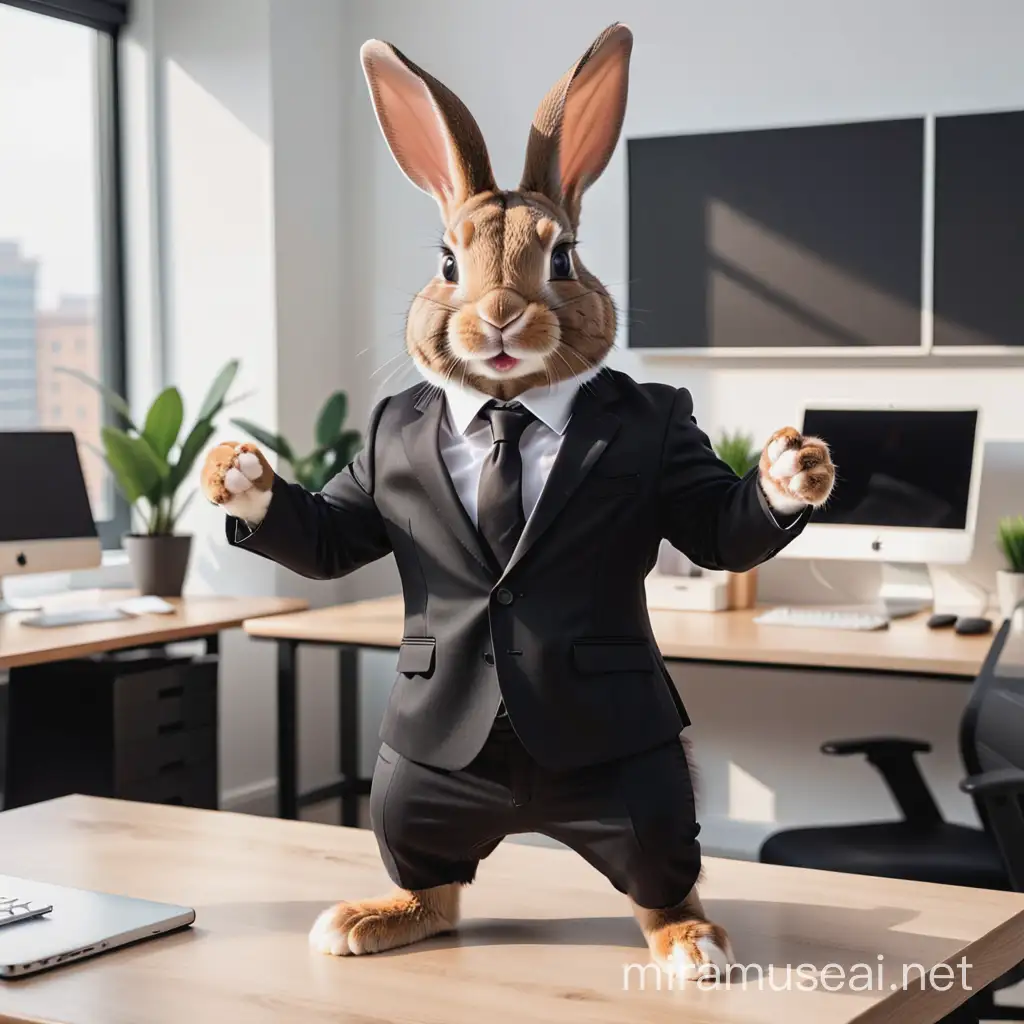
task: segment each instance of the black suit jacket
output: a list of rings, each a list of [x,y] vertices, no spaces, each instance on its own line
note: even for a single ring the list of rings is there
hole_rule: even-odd
[[[463,768],[477,755],[488,735],[501,699],[525,748],[541,764],[557,771],[641,752],[678,735],[689,719],[654,642],[646,606],[644,579],[653,567],[663,537],[704,568],[744,571],[774,555],[800,531],[808,513],[781,522],[764,497],[755,471],[740,480],[716,455],[693,419],[690,393],[660,384],[638,384],[624,374],[606,371],[579,391],[556,461],[515,553],[503,573],[492,563],[447,474],[437,440],[446,409],[443,395],[421,385],[382,401],[372,413],[365,449],[316,495],[277,477],[267,515],[255,532],[229,518],[228,540],[314,579],[338,578],[393,551],[399,569],[405,598],[405,628],[394,686],[381,730],[382,740],[411,760],[447,769]]]

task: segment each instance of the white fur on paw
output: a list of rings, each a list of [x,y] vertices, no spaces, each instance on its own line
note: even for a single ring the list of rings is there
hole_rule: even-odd
[[[235,462],[238,468],[247,480],[255,482],[261,477],[263,470],[262,464],[258,456],[251,452],[241,452],[236,455]]]
[[[224,480],[224,484],[227,490],[234,495],[243,494],[252,488],[252,482],[238,469],[233,466],[225,473]]]
[[[701,959],[693,959],[682,944],[676,943],[666,962],[660,965],[663,970],[673,975],[680,981],[702,980],[709,981],[723,981],[727,979],[730,967],[733,961],[733,951],[727,942],[725,949],[721,948],[709,935],[696,940]]]
[[[309,943],[312,949],[319,953],[336,956],[351,955],[354,951],[350,948],[348,931],[339,929],[332,924],[335,914],[335,907],[324,911],[318,916],[309,934]]]
[[[768,462],[774,465],[781,455],[788,450],[790,442],[788,438],[776,438],[770,442],[767,448]]]
[[[775,487],[765,487],[765,493],[769,503],[774,510],[784,515],[794,515],[804,510],[808,503],[800,499],[787,495]]]
[[[783,480],[794,476],[799,470],[799,449],[789,449],[773,461],[769,472],[772,479]]]
[[[241,493],[233,493],[233,497],[221,505],[222,509],[229,515],[245,521],[251,526],[259,525],[265,517],[272,498],[272,490],[262,490],[253,487],[246,480],[247,490]],[[224,484],[231,490],[227,476]],[[231,469],[228,474],[239,471]]]

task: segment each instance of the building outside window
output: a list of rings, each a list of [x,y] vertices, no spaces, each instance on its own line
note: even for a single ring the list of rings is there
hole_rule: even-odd
[[[116,24],[95,24],[96,10],[124,13],[125,4],[40,0],[29,10],[0,1],[0,430],[69,429],[75,432],[94,513],[106,544],[112,546],[127,527],[127,511],[100,456],[101,430],[109,415],[96,392],[65,370],[88,375],[124,393],[124,345],[121,311],[119,201],[117,186]]]

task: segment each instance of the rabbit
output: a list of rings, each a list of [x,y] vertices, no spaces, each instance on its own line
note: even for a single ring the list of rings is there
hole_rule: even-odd
[[[616,338],[616,308],[605,287],[583,264],[576,246],[583,194],[604,169],[616,145],[624,117],[632,34],[624,24],[613,24],[600,35],[541,102],[533,121],[521,184],[514,190],[498,189],[481,132],[461,99],[390,44],[372,40],[363,45],[360,58],[379,125],[401,171],[437,202],[444,228],[436,273],[413,299],[407,318],[406,345],[410,357],[429,387],[459,387],[509,403],[535,389],[575,380],[584,392],[597,382]],[[321,914],[309,935],[313,949],[333,955],[365,954],[396,948],[458,927],[462,882],[404,890],[383,898],[340,903]],[[734,954],[726,932],[706,917],[695,884],[681,902],[668,907],[632,906],[653,960],[684,978],[727,970]],[[779,518],[798,517],[829,499],[835,473],[826,443],[788,427],[774,432],[763,449],[757,473],[764,500]],[[227,441],[210,450],[201,476],[205,497],[254,531],[264,521],[281,485],[256,445]],[[384,430],[384,420],[375,412],[373,423]]]

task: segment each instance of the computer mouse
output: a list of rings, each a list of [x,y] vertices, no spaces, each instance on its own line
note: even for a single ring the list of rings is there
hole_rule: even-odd
[[[955,626],[955,632],[960,635],[981,635],[986,634],[991,631],[992,625],[991,620],[980,617],[961,617],[957,619]]]
[[[936,613],[931,616],[927,622],[928,629],[940,629],[954,626],[957,621],[957,617],[955,614],[941,613]]]

